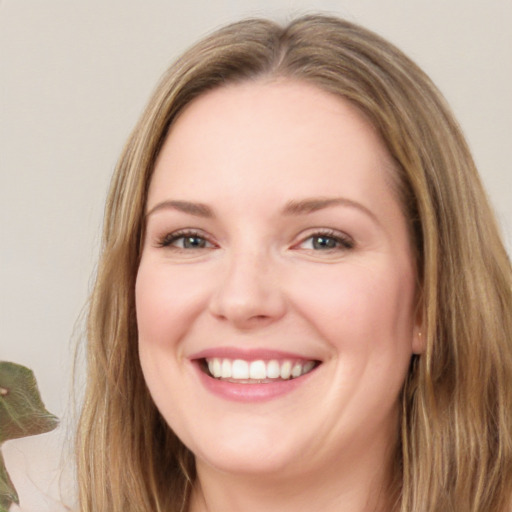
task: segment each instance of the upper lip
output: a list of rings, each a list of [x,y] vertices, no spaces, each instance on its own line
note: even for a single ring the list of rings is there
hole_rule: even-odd
[[[298,353],[277,350],[264,348],[254,348],[252,349],[236,347],[214,347],[205,349],[193,354],[188,357],[190,360],[194,360],[214,358],[239,359],[248,361],[263,360],[279,360],[288,359],[310,361],[318,361],[318,358]]]

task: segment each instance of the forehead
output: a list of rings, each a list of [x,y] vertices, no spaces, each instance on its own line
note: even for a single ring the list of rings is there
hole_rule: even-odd
[[[380,188],[391,189],[388,185],[394,172],[393,162],[376,131],[359,110],[347,101],[307,83],[283,80],[247,82],[225,86],[204,94],[189,104],[174,123],[161,150],[151,183],[148,206],[170,194],[178,195],[180,199],[209,200],[215,190],[215,197],[239,197],[258,194],[270,198],[284,194],[283,200],[312,195],[352,194],[356,200],[365,198],[371,202],[372,191]]]

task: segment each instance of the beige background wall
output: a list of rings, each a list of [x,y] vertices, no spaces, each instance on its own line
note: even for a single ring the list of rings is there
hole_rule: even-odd
[[[372,28],[398,45],[427,71],[448,98],[465,131],[507,237],[508,248],[512,248],[512,2],[505,0],[295,0],[43,0],[4,0],[0,2],[0,259],[0,359],[16,361],[35,369],[46,404],[56,414],[66,417],[73,346],[73,327],[86,300],[97,251],[104,197],[109,178],[123,143],[162,71],[182,50],[210,30],[228,21],[251,15],[265,15],[284,21],[291,15],[318,10],[333,12]],[[40,512],[62,510],[49,496],[55,496],[60,449],[66,430],[62,428],[56,433],[8,444],[4,449],[15,481],[19,487],[25,512]]]

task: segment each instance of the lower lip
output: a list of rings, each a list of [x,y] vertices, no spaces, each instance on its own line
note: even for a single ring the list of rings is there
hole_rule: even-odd
[[[249,384],[247,383],[238,383],[212,378],[199,367],[199,364],[194,364],[199,375],[201,382],[208,391],[224,399],[241,402],[261,402],[271,400],[282,396],[292,392],[307,382],[316,369],[300,377],[288,380],[282,380],[273,382]]]

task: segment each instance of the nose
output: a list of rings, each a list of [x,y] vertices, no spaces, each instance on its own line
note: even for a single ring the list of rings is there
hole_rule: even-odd
[[[218,274],[218,285],[211,297],[209,308],[211,313],[217,318],[225,322],[229,322],[238,329],[245,330],[263,327],[273,323],[283,317],[286,311],[286,302],[282,287],[282,283],[270,258],[254,250],[248,250],[243,253],[232,254],[225,264],[224,271]]]

